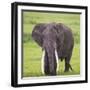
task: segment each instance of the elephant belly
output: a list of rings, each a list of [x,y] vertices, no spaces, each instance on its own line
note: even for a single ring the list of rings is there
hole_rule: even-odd
[[[67,57],[70,53],[70,51],[66,49],[62,49],[64,50],[58,50],[58,56],[61,61]]]

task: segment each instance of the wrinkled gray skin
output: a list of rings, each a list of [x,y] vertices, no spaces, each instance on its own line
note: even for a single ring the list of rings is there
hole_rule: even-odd
[[[72,69],[70,65],[70,61],[72,54],[72,52],[74,44],[74,39],[70,28],[61,23],[39,23],[41,24],[37,24],[34,28],[32,34],[33,39],[37,42],[38,45],[42,47],[43,50],[45,50],[44,63],[44,71],[46,75],[56,75],[56,71],[57,65],[55,55],[55,49],[56,49],[58,54],[58,58],[62,61],[64,58],[65,60],[65,70],[64,70],[65,72],[69,71],[69,67],[70,68]]]

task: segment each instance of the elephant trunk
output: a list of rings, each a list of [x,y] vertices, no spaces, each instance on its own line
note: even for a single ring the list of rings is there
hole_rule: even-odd
[[[50,52],[49,48],[47,51],[48,57],[49,69],[50,75],[56,75],[56,70],[57,66],[56,61],[55,54],[53,49],[52,48]]]
[[[47,49],[46,47],[43,51],[42,60],[42,72],[46,74],[47,75],[56,75],[56,73],[58,69],[58,57],[56,49],[49,47]],[[43,68],[44,66],[44,70]]]

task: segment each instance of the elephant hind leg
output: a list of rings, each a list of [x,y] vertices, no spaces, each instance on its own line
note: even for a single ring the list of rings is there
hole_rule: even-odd
[[[65,58],[65,68],[64,72],[68,72],[69,71],[69,67],[73,72],[73,70],[70,64],[71,55]]]

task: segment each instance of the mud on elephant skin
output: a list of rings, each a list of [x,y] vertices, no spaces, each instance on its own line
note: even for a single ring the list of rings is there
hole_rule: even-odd
[[[69,71],[69,67],[71,70],[72,68],[70,64],[70,62],[71,58],[74,45],[74,40],[72,32],[70,28],[65,25],[61,23],[42,23],[35,25],[35,27],[33,29],[32,33],[32,37],[39,46],[42,47],[43,51],[43,55],[42,59],[44,63],[43,68],[42,66],[42,71],[43,73],[44,71],[45,75],[55,75],[57,74],[58,64],[58,60],[59,58],[62,62],[63,58],[65,61],[65,70],[64,70],[65,72]]]

